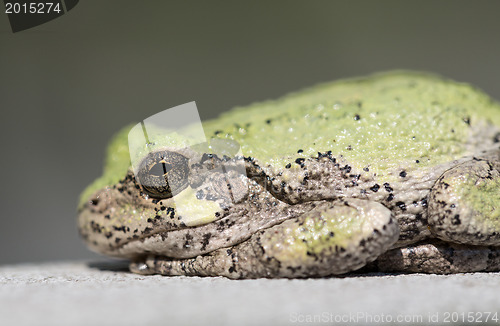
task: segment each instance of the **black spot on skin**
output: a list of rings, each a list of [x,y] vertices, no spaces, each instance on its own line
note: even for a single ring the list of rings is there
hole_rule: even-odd
[[[404,171],[401,171],[399,175],[401,176],[399,177],[403,177],[403,178],[407,176],[407,175],[406,171],[402,170]]]
[[[418,160],[416,160],[417,165],[419,163],[421,162]]]
[[[390,202],[391,201],[394,199],[394,195],[392,193],[390,194],[389,195],[386,199],[386,201]]]
[[[302,168],[306,167],[305,166],[304,161],[306,160],[303,158],[297,158],[295,161],[295,163],[299,164],[301,167]]]
[[[383,185],[385,190],[388,192],[393,192],[393,188],[389,186],[391,185],[388,183],[384,183]]]
[[[117,231],[121,231],[125,233],[127,232],[127,227],[123,226],[119,227],[115,226],[113,226],[113,229]],[[148,220],[149,222],[149,219]]]
[[[451,222],[452,222],[453,225],[460,225],[461,223],[460,219],[458,214],[454,216]]]
[[[218,135],[219,134],[223,132],[220,130],[216,130],[214,133],[214,135]]]
[[[102,233],[102,229],[103,229],[100,225],[100,224],[93,221],[91,221],[90,226],[91,224],[91,228],[93,232]]]
[[[115,238],[115,243],[119,243],[121,240],[121,238]]]
[[[466,116],[468,117],[464,117],[463,120],[466,124],[470,126],[470,117]]]
[[[354,120],[357,121],[361,119],[359,114],[357,114],[354,116]]]
[[[303,150],[301,149],[300,148],[297,152],[298,154],[303,153]]]
[[[304,186],[309,178],[309,174],[306,172],[303,179],[302,183]],[[284,187],[283,183],[282,182],[282,187]]]
[[[227,270],[231,273],[234,273],[236,271],[234,267],[232,266]]]
[[[421,206],[423,207],[427,207],[427,198],[423,198],[420,202]]]
[[[346,173],[350,173],[352,168],[348,165],[345,165],[345,166],[340,169],[340,170],[345,172]]]
[[[167,215],[170,215],[170,218],[173,219],[175,215],[175,209],[171,207],[168,207],[167,210]]]
[[[211,233],[207,233],[203,235],[202,244],[201,250],[205,250],[207,245],[209,244],[210,239],[212,236],[212,234]]]
[[[368,167],[364,167],[363,169],[365,172],[369,172],[369,168]]]
[[[287,169],[291,168],[291,163],[289,163],[284,167]]]
[[[334,232],[330,232],[329,235],[329,237],[334,237]]]
[[[108,214],[107,213],[104,217],[104,218],[109,220],[110,219],[110,215]]]
[[[398,206],[402,211],[406,211],[407,208],[406,207],[405,203],[400,201],[398,202],[396,202],[396,206]]]
[[[188,248],[190,246],[190,242],[193,238],[193,236],[191,236],[188,232],[185,236],[185,240],[186,239],[183,246],[184,248]]]
[[[376,184],[369,189],[374,192],[378,192],[378,191],[380,188],[381,187],[377,184]]]

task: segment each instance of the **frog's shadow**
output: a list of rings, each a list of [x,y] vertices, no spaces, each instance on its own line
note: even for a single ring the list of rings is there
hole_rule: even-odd
[[[131,273],[129,269],[129,261],[125,260],[102,260],[100,261],[96,261],[88,262],[87,266],[92,269],[96,269],[101,271],[116,272],[120,272]],[[317,277],[299,278],[302,279],[327,279],[334,278],[338,279],[347,278],[365,278],[363,277],[374,278],[388,276],[395,276],[404,274],[406,273],[390,273],[378,272],[370,270],[361,269],[348,273],[339,275],[335,275],[323,277]]]
[[[122,272],[126,272],[130,273],[129,266],[129,262],[126,260],[102,260],[100,261],[92,261],[87,263],[87,266],[92,269],[96,269],[102,271]]]

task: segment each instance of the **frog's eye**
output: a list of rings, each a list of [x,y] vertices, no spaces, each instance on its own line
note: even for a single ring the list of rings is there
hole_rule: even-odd
[[[167,151],[150,152],[143,160],[139,166],[138,172],[136,176],[139,183],[147,194],[154,198],[159,198],[163,199],[173,197],[187,187],[188,183],[189,167],[187,158],[179,153]]]

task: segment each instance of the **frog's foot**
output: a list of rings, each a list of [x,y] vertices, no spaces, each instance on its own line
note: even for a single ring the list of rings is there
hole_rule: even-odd
[[[473,245],[489,245],[500,246],[500,150],[495,150],[461,164],[445,172],[437,181],[431,191],[428,210],[428,222],[431,233],[438,238],[451,242]]]
[[[444,274],[474,272],[485,271],[483,272],[500,271],[500,247],[474,246],[470,246],[448,243],[438,240],[428,243],[421,243],[401,248],[390,250],[382,255],[374,262],[367,266],[366,270],[370,271],[391,272],[428,273],[440,274]]]
[[[144,274],[222,276],[237,278],[286,277],[290,278],[299,277],[322,276],[345,273],[357,269],[374,260],[398,239],[399,229],[389,210],[379,203],[357,199],[350,199],[324,203],[312,210],[297,217],[256,233],[247,240],[231,248],[224,248],[195,258],[179,260],[152,256],[142,261],[132,263],[130,267],[133,272]]]

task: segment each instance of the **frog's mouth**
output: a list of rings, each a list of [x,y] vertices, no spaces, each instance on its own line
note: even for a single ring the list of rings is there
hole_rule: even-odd
[[[128,177],[117,186],[99,191],[80,213],[79,220],[80,232],[93,251],[120,258],[134,258],[150,254],[176,258],[188,258],[207,253],[220,248],[233,246],[247,239],[255,233],[311,209],[316,205],[314,201],[292,205],[279,199],[260,183],[254,180],[247,185],[247,196],[230,207],[221,208],[216,201],[200,200],[196,189],[188,187],[176,196],[184,202],[183,209],[174,210],[173,207],[179,207],[178,201],[173,202],[172,198],[162,200],[143,197],[133,175],[130,171]],[[147,212],[158,213],[148,217]],[[116,203],[121,207],[116,210]],[[267,178],[260,178],[261,182]]]

